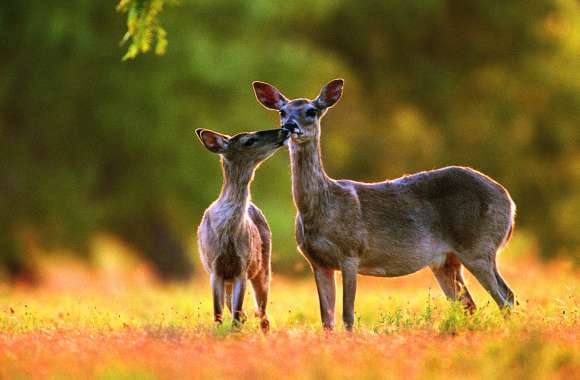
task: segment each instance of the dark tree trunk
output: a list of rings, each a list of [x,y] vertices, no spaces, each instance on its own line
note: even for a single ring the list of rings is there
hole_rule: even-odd
[[[0,267],[8,276],[8,280],[12,282],[19,282],[29,284],[34,284],[38,282],[38,273],[35,267],[28,262],[27,262],[24,253],[19,246],[15,236],[10,233],[11,229],[5,227],[0,234]]]
[[[119,232],[126,241],[140,252],[143,256],[153,267],[161,280],[165,281],[183,281],[188,280],[192,277],[193,271],[193,263],[192,259],[188,254],[183,242],[171,227],[164,217],[155,212],[148,212],[141,218],[135,219],[133,223],[122,226]]]

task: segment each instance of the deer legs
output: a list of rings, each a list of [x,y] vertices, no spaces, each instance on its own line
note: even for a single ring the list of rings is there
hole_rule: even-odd
[[[464,306],[469,313],[473,313],[476,309],[475,303],[464,281],[462,270],[462,264],[454,253],[449,253],[443,265],[439,267],[430,267],[446,297],[454,301],[459,300]]]
[[[314,274],[319,298],[321,318],[325,330],[333,330],[335,323],[334,319],[335,307],[335,286],[334,271],[335,270],[315,267],[314,270]]]
[[[335,307],[336,289],[333,269],[329,269],[314,267],[314,273],[319,299],[321,317],[324,329],[333,331],[335,323]],[[341,265],[341,269],[343,285],[343,320],[344,326],[347,331],[352,331],[354,323],[354,306],[357,283],[358,259],[352,258],[347,258]]]
[[[234,279],[231,284],[226,284],[223,277],[211,273],[210,278],[210,282],[212,290],[214,317],[214,321],[220,324],[223,322],[224,301],[226,297],[228,301],[228,307],[232,313],[235,325],[245,321],[245,315],[242,308],[246,287],[247,280],[245,276],[239,276]]]
[[[347,331],[352,331],[354,323],[354,307],[357,283],[358,263],[358,259],[349,257],[341,263],[341,267],[343,287],[343,320],[344,326]]]
[[[243,305],[244,297],[246,289],[247,279],[245,274],[237,277],[233,279],[232,290],[232,312],[234,320],[234,324],[241,324],[245,316],[242,309]]]
[[[269,322],[266,310],[267,305],[268,301],[269,285],[270,276],[269,278],[269,270],[260,273],[255,277],[251,281],[254,292],[254,296],[257,309],[256,312],[256,316],[260,318],[260,327],[264,333],[269,331]]]
[[[213,302],[214,317],[214,321],[220,324],[223,322],[223,313],[225,290],[225,283],[223,278],[215,274],[210,274],[210,282],[212,290]]]

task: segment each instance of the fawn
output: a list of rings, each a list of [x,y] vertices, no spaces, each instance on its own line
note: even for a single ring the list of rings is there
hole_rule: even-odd
[[[242,309],[247,280],[251,282],[254,293],[257,310],[256,315],[261,319],[260,326],[265,333],[269,330],[269,323],[266,311],[270,281],[271,232],[263,213],[250,201],[250,185],[257,167],[283,145],[289,139],[289,132],[281,129],[259,132],[241,133],[232,137],[204,129],[197,129],[196,133],[203,145],[210,151],[220,155],[224,181],[219,197],[205,212],[198,230],[198,243],[201,260],[210,277],[213,298],[214,320],[221,324],[223,317],[224,296],[234,320],[234,325],[238,325],[246,319]]]
[[[354,305],[358,274],[389,277],[407,275],[429,266],[446,296],[451,299],[461,301],[469,311],[475,310],[475,304],[464,282],[462,271],[463,265],[474,275],[501,308],[514,306],[514,294],[499,274],[495,260],[498,250],[506,244],[514,227],[515,205],[504,187],[485,175],[467,167],[448,167],[419,173],[377,183],[366,183],[347,180],[334,180],[327,175],[322,164],[320,145],[320,119],[342,96],[343,80],[337,79],[325,85],[315,100],[301,99],[289,100],[274,86],[261,82],[253,82],[255,94],[260,103],[268,109],[279,111],[282,128],[291,131],[290,153],[293,197],[297,209],[296,234],[299,249],[309,262],[313,270],[318,292],[322,322],[326,329],[334,329],[335,289],[334,271],[341,270],[343,282],[343,322],[348,331],[352,330],[354,319]]]

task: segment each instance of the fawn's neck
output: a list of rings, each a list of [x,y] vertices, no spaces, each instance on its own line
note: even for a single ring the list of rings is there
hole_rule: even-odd
[[[324,171],[321,156],[319,136],[314,139],[300,144],[294,143],[290,143],[290,153],[292,173],[292,187],[294,200],[303,221],[306,222],[318,216],[324,216],[325,209],[328,204],[329,189],[331,180]]]
[[[234,164],[222,158],[222,167],[224,180],[220,194],[217,203],[226,215],[226,223],[233,226],[237,226],[241,224],[247,211],[250,200],[250,186],[254,173],[254,166]]]

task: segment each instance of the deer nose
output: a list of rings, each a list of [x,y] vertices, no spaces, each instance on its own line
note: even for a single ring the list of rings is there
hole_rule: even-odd
[[[301,129],[299,128],[298,124],[292,121],[288,121],[290,122],[287,122],[283,125],[282,126],[283,129],[287,130],[291,133],[295,133],[299,135],[303,134],[302,133]]]

